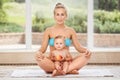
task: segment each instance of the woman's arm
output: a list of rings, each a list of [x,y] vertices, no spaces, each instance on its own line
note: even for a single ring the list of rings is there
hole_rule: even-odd
[[[73,44],[76,50],[81,53],[84,53],[87,49],[82,46],[79,42],[75,31],[73,31],[75,30],[71,28],[71,36]]]
[[[54,53],[56,52],[52,51],[50,55],[51,56],[49,56],[52,61],[55,61],[55,57]]]
[[[50,30],[51,29],[47,28],[44,33],[42,40],[41,48],[38,50],[43,53],[46,51],[48,44],[50,32]]]
[[[46,29],[43,36],[41,47],[36,53],[35,56],[36,60],[38,60],[38,61],[43,59],[44,57],[43,53],[46,51],[48,44],[49,36],[50,32],[49,34],[50,30],[48,29]]]

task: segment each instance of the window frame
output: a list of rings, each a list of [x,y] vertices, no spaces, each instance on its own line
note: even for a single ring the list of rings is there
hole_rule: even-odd
[[[32,17],[31,8],[31,0],[25,0],[26,6],[26,22],[25,35],[25,39],[26,49],[31,49],[32,47],[31,48],[32,44],[32,19],[31,15]]]
[[[91,50],[92,51],[119,51],[120,53],[120,48],[98,48],[94,47],[94,27],[93,23],[94,25],[93,19],[94,21],[93,15],[94,17],[93,11],[94,13],[94,0],[88,0],[88,8],[87,21],[88,19],[87,24],[88,24],[87,29],[87,48]],[[26,20],[25,35],[25,41],[26,49],[24,50],[33,50],[32,45],[32,16],[31,9],[32,11],[31,4],[31,0],[25,0],[26,8]],[[15,48],[14,52],[16,50]],[[4,51],[6,51],[5,49]]]
[[[93,51],[100,51],[109,52],[107,51],[114,52],[120,52],[120,47],[118,48],[98,48],[100,47],[96,48],[94,45],[94,24],[93,26],[94,22],[94,0],[88,0],[88,22],[87,31],[88,29],[87,34],[87,43],[88,43],[87,47]]]

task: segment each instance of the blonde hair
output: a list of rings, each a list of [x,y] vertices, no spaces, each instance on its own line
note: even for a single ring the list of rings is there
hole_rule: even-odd
[[[55,10],[61,8],[65,9],[66,16],[67,14],[67,10],[63,4],[61,3],[57,3],[55,6],[54,10],[54,14],[55,14]]]

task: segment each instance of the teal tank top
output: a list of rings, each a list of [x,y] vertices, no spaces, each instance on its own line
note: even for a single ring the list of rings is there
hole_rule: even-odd
[[[67,47],[70,46],[72,41],[68,38],[65,39],[65,44]],[[50,46],[54,46],[54,38],[50,38],[49,40],[49,44]]]

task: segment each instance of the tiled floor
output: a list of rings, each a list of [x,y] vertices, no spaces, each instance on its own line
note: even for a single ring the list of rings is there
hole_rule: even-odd
[[[113,72],[114,76],[112,77],[106,77],[108,76],[104,77],[81,77],[77,78],[73,77],[68,78],[70,77],[66,78],[64,77],[60,78],[56,78],[50,77],[51,78],[39,77],[35,78],[31,77],[27,78],[29,77],[17,78],[15,78],[11,77],[12,72],[16,69],[39,69],[39,67],[35,65],[31,66],[0,66],[0,80],[56,80],[56,79],[60,80],[58,79],[63,80],[63,79],[70,80],[120,80],[120,64],[119,66],[117,65],[105,65],[107,66],[103,65],[88,65],[83,68],[86,69],[102,69],[100,70],[105,69],[109,69],[112,74]]]

